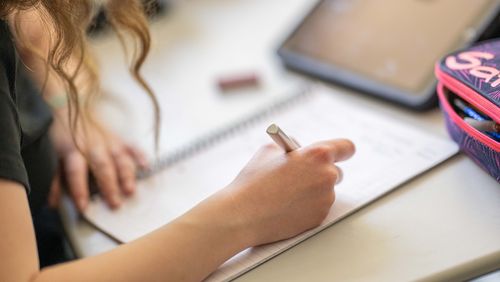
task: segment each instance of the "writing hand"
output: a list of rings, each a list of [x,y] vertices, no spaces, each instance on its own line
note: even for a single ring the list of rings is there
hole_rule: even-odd
[[[240,230],[238,238],[245,241],[247,247],[263,244],[292,237],[300,233],[317,226],[324,220],[335,200],[334,186],[339,175],[335,162],[346,160],[352,156],[355,149],[353,143],[347,140],[330,140],[313,144],[285,154],[281,148],[274,144],[263,147],[250,161],[230,185],[203,202],[191,211],[188,215],[200,218],[207,217],[206,221],[213,222],[213,218],[221,218],[222,229],[233,225],[232,229]]]

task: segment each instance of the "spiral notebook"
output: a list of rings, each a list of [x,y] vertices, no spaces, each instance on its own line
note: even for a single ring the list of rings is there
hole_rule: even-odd
[[[301,242],[394,189],[404,183],[454,155],[458,150],[457,145],[445,138],[441,138],[353,104],[338,95],[333,95],[332,90],[316,85],[278,103],[232,126],[196,142],[175,154],[161,159],[153,169],[138,184],[137,194],[125,202],[120,210],[110,211],[100,198],[93,199],[84,216],[88,221],[119,242],[129,242],[155,229],[181,215],[201,201],[228,184],[258,149],[262,145],[271,141],[264,131],[270,123],[275,122],[304,145],[323,139],[338,138],[349,138],[356,144],[357,152],[351,160],[338,164],[344,170],[344,181],[335,188],[337,199],[326,219],[320,226],[290,239],[267,245],[244,250],[223,264],[206,281],[224,281],[233,279]]]

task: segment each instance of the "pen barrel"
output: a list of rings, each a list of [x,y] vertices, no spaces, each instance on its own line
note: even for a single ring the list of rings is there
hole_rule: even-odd
[[[274,141],[278,143],[287,153],[295,150],[301,147],[294,141],[286,135],[281,131],[276,135],[273,135],[272,137]]]
[[[287,152],[287,153],[298,149],[301,146],[292,138],[291,138],[284,133],[279,127],[273,124],[268,128],[267,132],[274,141]]]

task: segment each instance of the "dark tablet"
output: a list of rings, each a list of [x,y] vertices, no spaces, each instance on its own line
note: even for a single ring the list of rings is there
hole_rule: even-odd
[[[500,10],[500,1],[496,0],[323,0],[318,3],[288,38],[279,49],[278,53],[288,67],[323,79],[343,84],[386,99],[414,108],[427,108],[435,99],[435,81],[433,73],[435,62],[451,51],[471,44],[495,21]]]

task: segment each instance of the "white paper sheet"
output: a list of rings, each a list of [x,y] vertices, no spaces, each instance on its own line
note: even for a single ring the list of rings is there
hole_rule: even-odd
[[[356,145],[357,152],[351,160],[338,164],[344,170],[344,181],[336,187],[336,202],[321,226],[291,239],[260,247],[248,249],[231,258],[209,277],[207,281],[230,280],[297,244],[339,220],[392,190],[401,184],[418,175],[454,155],[459,150],[453,142],[432,135],[395,120],[391,120],[367,109],[360,108],[339,98],[333,98],[327,89],[320,87],[287,108],[273,114],[221,140],[214,145],[172,166],[150,178],[140,181],[136,195],[126,201],[119,210],[110,211],[100,198],[93,200],[85,213],[85,217],[103,231],[122,242],[131,241],[155,229],[181,215],[210,195],[230,183],[261,145],[271,142],[265,131],[266,127],[274,121],[288,134],[296,138],[303,146],[318,140],[336,138],[350,138]]]

